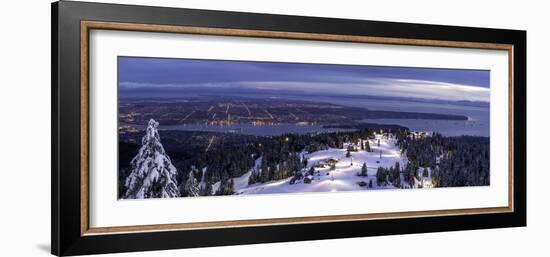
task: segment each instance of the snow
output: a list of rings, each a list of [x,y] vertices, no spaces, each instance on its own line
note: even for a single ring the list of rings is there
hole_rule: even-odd
[[[183,184],[180,188],[180,194],[184,194],[183,192],[189,196],[193,196],[194,197],[199,196],[200,192],[200,186],[196,179],[194,177],[194,172],[190,171],[186,180],[185,184]]]
[[[302,179],[293,184],[289,183],[292,178],[287,178],[282,180],[259,184],[248,185],[248,180],[251,170],[242,176],[234,179],[235,190],[236,194],[259,194],[282,193],[305,192],[332,192],[358,190],[385,189],[396,188],[390,185],[386,186],[380,186],[376,185],[376,171],[379,166],[386,168],[393,167],[397,161],[403,168],[407,161],[405,156],[401,154],[394,138],[390,137],[386,137],[381,134],[376,134],[374,139],[363,139],[369,141],[372,151],[368,152],[361,150],[355,152],[351,152],[351,158],[346,157],[347,148],[351,143],[344,144],[344,149],[331,148],[311,153],[302,153],[303,157],[308,158],[308,163],[306,170],[313,166],[331,159],[338,160],[335,170],[331,171],[328,165],[324,168],[316,168],[310,184],[305,184]],[[356,176],[361,170],[364,162],[367,166],[367,177]],[[368,185],[362,187],[357,183],[362,181]],[[373,188],[369,188],[368,183],[372,180]],[[260,163],[258,158],[256,165]],[[380,139],[380,145],[377,144]]]
[[[331,148],[310,153],[303,151],[298,153],[301,159],[308,158],[308,165],[302,169],[304,173],[313,167],[315,171],[313,175],[306,174],[308,184],[304,179],[295,180],[291,185],[292,177],[281,180],[264,183],[248,184],[252,172],[260,170],[262,157],[257,158],[253,167],[240,177],[233,178],[235,194],[260,194],[306,192],[331,192],[361,190],[392,189],[394,185],[376,185],[376,172],[379,167],[389,168],[398,163],[402,168],[406,166],[407,158],[400,150],[396,144],[396,139],[390,134],[376,134],[373,139],[362,138],[362,142],[368,141],[371,149],[370,153],[364,150],[350,151],[351,155],[347,157],[348,149],[361,149],[358,145],[350,142],[344,143],[343,148]],[[207,168],[203,167],[201,181],[197,181],[193,176],[196,170],[195,166],[188,174],[187,183],[180,185],[179,191],[176,185],[176,169],[172,164],[161,143],[157,128],[159,123],[151,119],[148,125],[147,130],[142,140],[142,147],[131,163],[132,170],[125,182],[127,190],[122,198],[179,197],[182,190],[190,196],[198,196],[200,188],[204,187],[205,183],[204,179]],[[423,166],[417,171],[421,176],[420,180],[415,179],[414,185],[408,185],[400,174],[403,188],[431,188],[431,169],[428,168],[429,177],[422,177]],[[358,176],[365,162],[367,166],[367,176]],[[221,181],[212,184],[212,194],[218,191]],[[335,162],[333,171],[330,166],[329,162]]]
[[[166,154],[164,149],[161,143],[157,128],[159,124],[152,119],[149,122],[146,133],[142,139],[142,146],[136,156],[132,159],[131,164],[132,171],[125,181],[126,191],[123,198],[128,199],[134,199],[156,197],[175,197],[179,196],[176,184],[176,169],[172,164],[170,159]]]
[[[201,177],[201,181],[199,182],[199,186],[200,188],[204,188],[206,185],[206,183],[204,179],[205,179],[205,175],[207,171],[207,167],[205,167],[201,170],[202,174]]]
[[[243,175],[239,177],[233,179],[235,189],[236,188],[244,188],[248,186],[248,181],[251,174],[254,169],[259,170],[260,165],[262,160],[262,157],[256,159],[254,167],[247,172]]]
[[[221,184],[221,181],[219,181],[213,184],[212,185],[212,195],[216,195],[215,194],[218,190]]]

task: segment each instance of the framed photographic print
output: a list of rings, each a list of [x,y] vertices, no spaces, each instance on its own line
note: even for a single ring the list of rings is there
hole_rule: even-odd
[[[526,226],[526,89],[526,31],[228,12],[60,1],[52,6],[52,254],[71,255],[322,239],[522,226]]]

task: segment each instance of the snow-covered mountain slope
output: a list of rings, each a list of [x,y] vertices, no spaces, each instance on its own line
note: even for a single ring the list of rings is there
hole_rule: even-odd
[[[330,148],[326,150],[317,151],[310,154],[302,153],[303,157],[308,158],[307,170],[314,166],[315,171],[310,184],[306,183],[302,180],[298,180],[295,184],[290,184],[291,178],[260,184],[247,185],[251,170],[242,176],[234,179],[235,183],[235,190],[236,194],[259,194],[282,193],[305,192],[330,192],[360,190],[383,189],[395,188],[391,185],[383,186],[376,185],[376,171],[378,167],[388,168],[394,166],[397,161],[403,168],[407,161],[405,156],[401,154],[397,146],[394,138],[387,138],[380,134],[376,134],[375,139],[370,139],[369,143],[372,150],[371,153],[360,149],[356,152],[351,152],[351,157],[346,157],[347,149],[350,143],[345,144],[343,149]],[[336,160],[335,170],[330,170],[330,166],[322,167],[318,164],[325,163],[330,160]],[[358,176],[364,163],[366,163],[368,172],[368,176]],[[372,189],[365,185],[361,186],[357,182],[363,182],[368,185],[372,180]],[[261,162],[257,162],[257,166]]]
[[[124,195],[125,199],[157,198],[178,197],[179,193],[177,186],[176,175],[176,169],[172,164],[161,143],[157,128],[159,124],[155,120],[151,119],[148,124],[145,135],[142,139],[142,146],[137,155],[131,160],[131,171],[125,182],[127,190]]]

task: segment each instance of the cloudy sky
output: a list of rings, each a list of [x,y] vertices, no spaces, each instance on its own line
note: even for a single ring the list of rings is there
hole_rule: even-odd
[[[485,70],[463,70],[391,67],[315,64],[229,61],[152,58],[118,57],[118,78],[119,88],[126,91],[143,90],[187,89],[191,90],[198,89],[224,92],[254,91],[266,93],[289,92],[299,94],[360,95],[406,97],[449,100],[489,101],[490,73]]]

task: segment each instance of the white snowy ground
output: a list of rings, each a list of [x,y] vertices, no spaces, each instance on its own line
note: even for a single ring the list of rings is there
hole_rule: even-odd
[[[379,166],[387,168],[394,166],[397,161],[403,168],[407,161],[405,156],[401,154],[392,137],[388,138],[384,137],[380,134],[376,134],[375,139],[370,139],[369,141],[372,151],[368,152],[365,151],[351,152],[351,158],[346,157],[347,145],[346,143],[344,149],[331,148],[309,154],[303,153],[304,157],[308,158],[308,169],[318,163],[332,158],[338,160],[336,166],[336,170],[330,171],[329,167],[323,168],[315,168],[315,174],[311,183],[307,184],[300,180],[293,184],[289,184],[290,178],[261,184],[257,183],[252,185],[248,185],[248,181],[251,171],[238,178],[234,178],[234,185],[236,194],[259,194],[282,193],[305,192],[330,192],[360,190],[385,189],[396,188],[390,185],[381,187],[376,185],[376,171]],[[368,177],[361,177],[356,175],[361,171],[362,164],[366,162],[368,169]],[[363,181],[368,184],[372,179],[372,188],[358,186],[357,182]],[[256,164],[258,167],[261,159],[257,159]],[[217,187],[219,183],[215,183],[213,187]],[[424,179],[425,184],[429,179]],[[378,146],[378,140],[380,140],[380,146]]]

